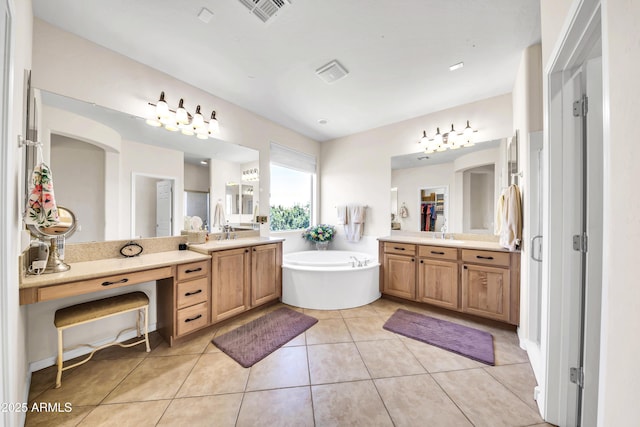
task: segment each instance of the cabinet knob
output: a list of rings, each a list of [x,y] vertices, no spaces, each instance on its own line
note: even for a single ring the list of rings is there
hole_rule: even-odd
[[[253,252],[256,252],[256,248],[253,248]]]
[[[465,264],[463,267],[465,270],[468,269],[468,268]]]
[[[244,252],[247,253],[250,251],[247,249],[246,248]]]
[[[415,259],[413,258],[410,260],[413,262],[415,262]]]
[[[424,262],[424,260],[420,260],[420,263],[423,264]]]

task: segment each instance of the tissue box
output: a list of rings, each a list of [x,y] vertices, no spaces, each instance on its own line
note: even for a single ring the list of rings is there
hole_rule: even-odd
[[[198,230],[182,230],[180,235],[186,235],[187,237],[187,242],[191,244],[198,244],[205,243],[206,239],[206,231]]]

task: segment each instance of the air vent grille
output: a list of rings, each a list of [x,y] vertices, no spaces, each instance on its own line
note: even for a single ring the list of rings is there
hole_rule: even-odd
[[[333,83],[345,77],[349,72],[336,60],[334,60],[321,67],[316,70],[316,74],[324,81],[329,84]]]
[[[267,22],[276,16],[278,11],[288,3],[290,4],[291,0],[270,0],[239,0],[241,4],[248,8],[251,12],[263,22],[265,23]]]

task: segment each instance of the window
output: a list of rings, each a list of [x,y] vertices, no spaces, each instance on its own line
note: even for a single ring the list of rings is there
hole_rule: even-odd
[[[277,231],[303,229],[308,227],[311,223],[313,207],[313,185],[315,178],[315,157],[286,148],[272,142],[271,147],[270,182],[270,231]]]

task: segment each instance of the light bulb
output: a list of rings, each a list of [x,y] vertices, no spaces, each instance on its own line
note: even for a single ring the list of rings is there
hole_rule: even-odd
[[[437,129],[436,135],[434,137],[434,145],[436,145],[439,147],[443,145],[443,137],[439,130],[439,126]]]
[[[464,130],[464,132],[463,134],[465,138],[465,140],[469,140],[472,136],[474,131],[473,130],[470,126],[469,122],[467,119],[467,124]]]

